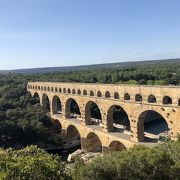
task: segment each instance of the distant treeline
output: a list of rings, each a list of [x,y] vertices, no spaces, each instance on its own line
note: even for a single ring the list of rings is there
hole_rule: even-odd
[[[180,85],[180,61],[159,61],[155,63],[154,62],[145,64],[146,63],[136,65],[134,64],[127,67],[122,67],[106,68],[90,70],[64,72],[60,72],[48,73],[34,75],[33,81],[34,80],[46,81],[65,82],[73,82],[96,83],[123,83],[127,84],[158,85]]]

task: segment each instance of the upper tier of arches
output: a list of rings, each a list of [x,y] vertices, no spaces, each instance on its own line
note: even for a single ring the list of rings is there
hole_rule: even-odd
[[[41,91],[51,92],[69,94],[75,95],[88,96],[93,97],[110,99],[119,100],[127,102],[143,103],[156,104],[158,103],[163,105],[166,106],[168,105],[169,106],[173,104],[174,105],[180,106],[180,97],[177,99],[175,103],[173,103],[173,97],[166,95],[162,96],[161,98],[156,96],[156,94],[150,94],[147,96],[143,96],[143,94],[139,93],[135,94],[131,94],[131,92],[125,92],[122,96],[121,92],[116,91],[114,92],[113,93],[107,90],[108,91],[103,92],[100,90],[95,90],[97,91],[87,89],[89,90],[84,89],[80,90],[80,89],[71,88],[67,87],[67,88],[62,87],[62,88],[47,86],[29,85],[28,84],[28,89],[36,90]]]

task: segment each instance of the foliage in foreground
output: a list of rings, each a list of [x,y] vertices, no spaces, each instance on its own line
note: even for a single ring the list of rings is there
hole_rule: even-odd
[[[167,143],[163,145],[152,148],[148,148],[143,146],[137,146],[126,151],[118,152],[107,155],[102,158],[98,157],[91,162],[85,165],[82,161],[78,160],[75,165],[74,171],[72,171],[72,178],[75,180],[134,180],[180,180],[180,141],[176,142]]]
[[[38,148],[35,146],[31,146],[21,150],[4,149],[0,149],[0,179],[7,179],[38,180],[62,180],[70,179],[77,180],[180,180],[180,140],[176,142],[169,142],[157,147],[151,148],[146,147],[142,146],[136,146],[130,149],[119,152],[115,152],[108,154],[103,157],[98,157],[91,161],[86,164],[80,160],[77,160],[74,165],[69,166],[61,161],[59,157],[51,155]]]
[[[0,149],[0,179],[13,179],[30,180],[28,179],[34,180],[59,179],[69,179],[68,175],[65,172],[65,165],[60,159],[58,156],[54,156],[47,153],[40,149],[35,146],[31,146],[21,150],[16,150],[8,149],[6,150]]]

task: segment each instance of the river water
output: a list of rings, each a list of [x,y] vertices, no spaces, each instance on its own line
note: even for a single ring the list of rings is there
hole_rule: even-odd
[[[60,156],[62,161],[67,161],[68,155],[72,153],[78,149],[81,149],[81,145],[71,148],[67,149],[55,149],[47,150],[48,153],[51,154]]]

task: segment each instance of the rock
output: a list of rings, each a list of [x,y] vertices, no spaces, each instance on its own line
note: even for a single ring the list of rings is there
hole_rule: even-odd
[[[67,161],[70,162],[74,162],[75,158],[79,156],[80,154],[85,153],[80,149],[79,149],[74,152],[68,155]]]

